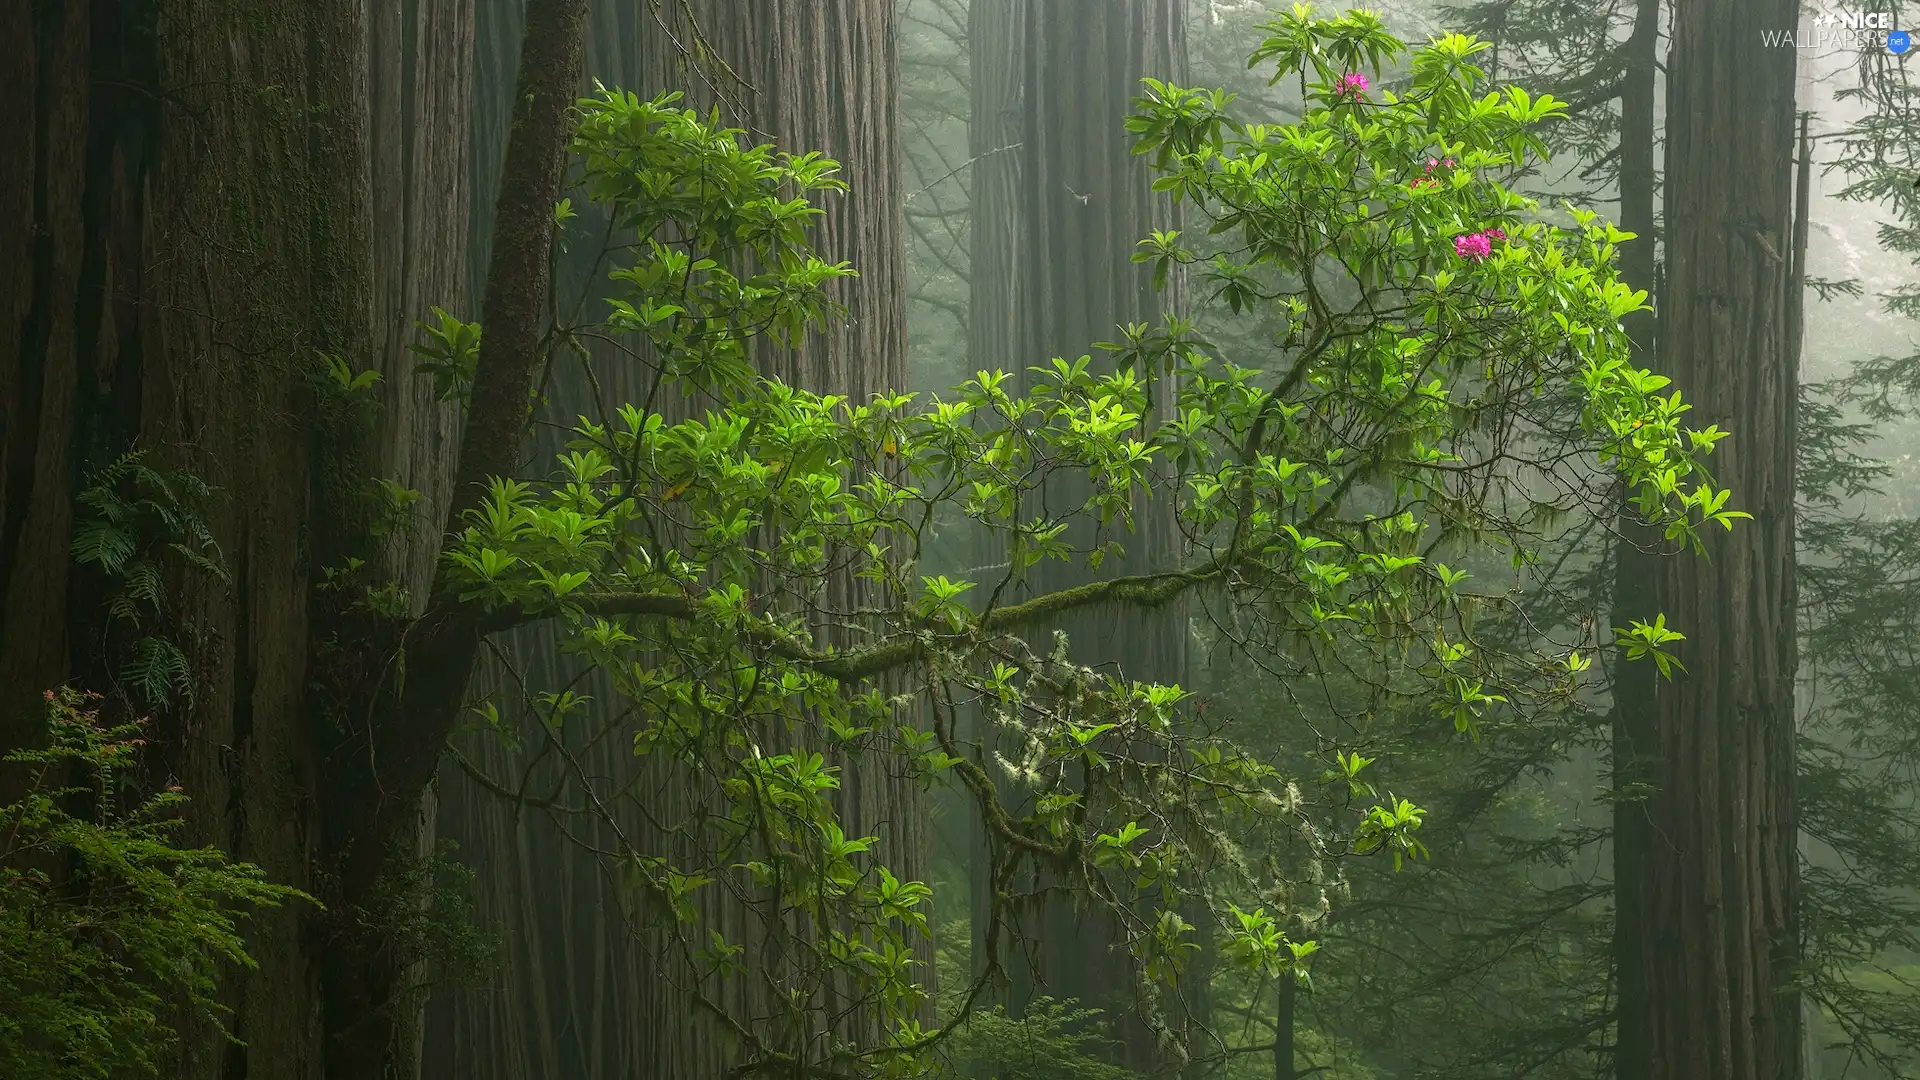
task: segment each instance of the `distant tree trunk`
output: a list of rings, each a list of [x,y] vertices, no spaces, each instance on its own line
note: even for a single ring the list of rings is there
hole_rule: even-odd
[[[76,489],[88,473],[132,447],[147,451],[155,465],[190,470],[221,491],[208,517],[232,578],[231,588],[185,574],[168,583],[175,625],[196,669],[195,700],[156,715],[152,778],[178,780],[188,791],[187,836],[261,865],[272,880],[312,889],[323,818],[332,807],[309,708],[311,580],[372,474],[392,478],[445,505],[452,414],[405,377],[398,343],[425,302],[465,290],[464,238],[437,226],[467,215],[464,123],[470,14],[459,0],[402,0],[371,14],[360,3],[46,0],[0,6],[0,226],[0,751],[38,739],[37,694],[64,681],[109,691],[117,675],[99,575],[74,571],[69,555]],[[293,906],[251,917],[246,928],[258,969],[233,972],[222,991],[239,1044],[193,1028],[163,1073],[183,1077],[319,1077],[324,1053],[314,911]],[[315,403],[322,351],[386,375],[379,428],[354,434],[332,426]],[[376,553],[402,584],[423,591],[438,536]]]
[[[1031,361],[1019,355],[1019,299],[1027,283],[1019,252],[1023,224],[1019,209],[1023,133],[1021,91],[1023,72],[1020,47],[1028,0],[970,0],[967,13],[969,89],[968,149],[970,158],[968,343],[969,369],[1021,374]],[[995,890],[986,830],[977,813],[968,813],[971,957],[976,978],[987,970],[991,957],[988,933]],[[973,531],[971,566],[995,566],[1005,560],[1004,546],[990,530],[980,526]],[[971,709],[972,736],[988,761],[996,744],[983,709]],[[989,580],[990,571],[979,571],[979,580]]]
[[[1789,296],[1786,330],[1793,370],[1799,372],[1804,353],[1804,322],[1810,224],[1813,143],[1810,132],[1811,112],[1802,111],[1799,115],[1796,157],[1791,264],[1788,286]],[[1799,1080],[1820,1080],[1822,1073],[1820,1040],[1815,1021],[1819,1007],[1810,994],[1799,998]]]
[[[1794,426],[1797,390],[1796,349],[1788,339],[1795,51],[1762,47],[1762,31],[1792,31],[1799,12],[1789,1],[1682,0],[1676,7],[1669,58],[1665,305],[1660,317],[1661,367],[1693,401],[1692,425],[1718,424],[1734,433],[1710,461],[1715,478],[1755,520],[1704,538],[1709,558],[1667,558],[1648,568],[1645,618],[1659,610],[1688,637],[1677,652],[1688,669],[1654,685],[1646,708],[1621,709],[1620,732],[1650,791],[1622,807],[1619,932],[1623,944],[1621,1038],[1620,1080],[1791,1080],[1799,1075],[1801,1012],[1790,982],[1799,949],[1793,690],[1795,673]]]
[[[1022,89],[1023,34],[1027,23],[1029,0],[972,0],[968,8],[970,204],[969,263],[989,271],[968,277],[970,367],[1019,373],[1030,360],[1019,355],[1019,300],[1032,272],[1021,264],[1022,220],[1020,213],[1022,163],[1025,158]]]
[[[972,341],[980,363],[995,360],[1017,376],[1053,357],[1075,358],[1119,337],[1119,324],[1154,323],[1179,304],[1178,290],[1155,292],[1148,269],[1129,261],[1138,240],[1176,220],[1170,201],[1151,190],[1152,174],[1145,159],[1133,155],[1123,125],[1145,75],[1180,80],[1186,69],[1185,0],[1124,0],[1117,2],[976,0],[969,41],[973,82],[974,155],[1018,142],[1020,150],[975,161]],[[1007,960],[1017,1008],[1037,995],[1074,999],[1107,1010],[1124,1042],[1119,1058],[1144,1067],[1157,1053],[1142,1024],[1125,953],[1115,948],[1115,925],[1061,903],[1049,903],[1022,928],[1027,940]],[[1186,616],[1183,608],[1150,618],[1089,615],[1064,622],[1076,660],[1141,680],[1183,682],[1186,674]],[[1106,574],[1162,566],[1179,551],[1172,516],[1157,502],[1138,516],[1135,534],[1119,536],[1128,556],[1102,566]],[[1030,573],[1029,584],[1036,592],[1078,583],[1086,571],[1051,563]],[[1097,542],[1090,528],[1071,532],[1069,542],[1083,548]],[[1064,487],[1054,494],[1069,503],[1075,496]]]
[[[699,0],[682,13],[636,0],[603,0],[594,7],[586,75],[644,95],[679,88],[700,108],[719,102],[729,122],[785,151],[818,150],[840,161],[851,192],[831,199],[814,239],[825,258],[852,261],[861,277],[838,291],[849,320],[817,335],[795,354],[763,352],[762,369],[805,387],[855,396],[906,385],[903,193],[897,147],[894,16],[891,0]],[[459,840],[467,862],[479,869],[479,917],[499,933],[508,949],[500,986],[442,995],[430,1006],[427,1076],[469,1080],[544,1080],[548,1078],[697,1080],[723,1075],[732,1057],[727,1041],[626,918],[627,899],[592,855],[577,848],[539,811],[516,809],[450,768],[442,773],[441,835]],[[840,811],[853,828],[881,836],[892,870],[923,877],[917,789],[888,762],[871,759],[844,769]],[[504,91],[487,72],[510,64],[519,6],[509,0],[482,3],[475,136],[482,176],[497,165]],[[592,748],[586,764],[604,776],[627,777],[646,769],[649,810],[671,815],[686,778],[634,757],[630,740],[613,737]],[[537,686],[556,685],[568,675],[550,628],[517,632],[506,645],[515,662]],[[557,269],[557,298],[563,307],[601,295],[607,264],[594,265],[597,246],[578,243]],[[560,365],[543,418],[564,426],[598,406],[577,365]],[[461,751],[495,775],[517,776],[528,760],[488,732],[461,739]],[[608,353],[594,357],[597,377],[611,402],[640,397],[645,380]],[[751,914],[717,899],[706,915],[734,941],[752,940]],[[681,60],[697,33],[739,78]],[[768,1016],[772,1006],[743,985],[728,990],[728,1007]],[[550,433],[535,439],[535,474],[561,445]],[[637,813],[624,825],[642,838],[648,831]],[[490,246],[482,221],[475,250]]]
[[[1296,1041],[1297,981],[1292,972],[1284,972],[1278,980],[1276,1026],[1273,1048],[1274,1080],[1296,1080]]]
[[[1651,665],[1615,662],[1613,676],[1613,841],[1615,900],[1616,1029],[1615,1066],[1618,1080],[1648,1076],[1650,1020],[1639,934],[1646,929],[1646,915],[1638,909],[1647,852],[1652,844],[1651,824],[1642,801],[1650,775],[1638,743],[1653,712],[1656,672]],[[1658,247],[1656,204],[1659,172],[1656,121],[1656,102],[1660,17],[1666,0],[1638,0],[1621,92],[1620,226],[1639,238],[1624,247],[1620,272],[1631,287],[1648,291],[1656,308],[1663,306],[1655,288]],[[1615,545],[1613,609],[1608,625],[1623,627],[1656,607],[1649,588],[1662,559],[1658,532],[1638,526],[1630,498],[1624,498]],[[1627,324],[1636,364],[1655,366],[1658,310],[1631,315]]]

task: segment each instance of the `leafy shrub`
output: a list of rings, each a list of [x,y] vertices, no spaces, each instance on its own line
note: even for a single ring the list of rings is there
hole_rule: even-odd
[[[235,923],[240,911],[307,897],[293,889],[268,883],[258,866],[232,862],[216,849],[177,847],[178,809],[187,799],[176,786],[127,805],[129,770],[142,743],[139,724],[104,725],[93,696],[66,689],[47,692],[50,746],[9,754],[6,760],[29,771],[29,788],[21,799],[0,806],[0,1042],[0,1076],[45,1078],[156,1075],[181,1018],[199,1016],[218,1023],[220,1008],[212,995],[224,964],[253,965]]]

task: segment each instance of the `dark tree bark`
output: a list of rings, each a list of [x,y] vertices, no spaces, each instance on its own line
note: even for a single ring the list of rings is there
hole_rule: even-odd
[[[75,491],[87,472],[136,447],[160,467],[188,469],[220,490],[207,516],[232,578],[231,587],[183,573],[168,581],[174,623],[196,669],[194,700],[155,715],[151,777],[178,780],[189,793],[186,836],[261,865],[272,880],[312,889],[330,797],[309,707],[311,579],[355,509],[341,485],[377,473],[444,501],[448,471],[435,461],[449,435],[450,411],[415,392],[396,346],[422,301],[465,289],[465,239],[435,226],[466,216],[464,120],[470,14],[458,0],[403,0],[369,16],[359,3],[45,1],[0,6],[0,125],[11,147],[0,167],[0,578],[0,751],[39,738],[38,692],[64,682],[110,690],[116,674],[102,603],[111,584],[70,564]],[[166,1073],[183,1077],[319,1077],[324,1054],[313,912],[295,905],[253,917],[247,927],[258,969],[233,972],[222,991],[239,1044],[190,1028]],[[385,373],[383,424],[360,434],[335,429],[311,392],[321,351]],[[374,554],[422,596],[437,536]]]
[[[1179,304],[1179,289],[1156,292],[1148,269],[1129,261],[1139,239],[1176,223],[1171,201],[1153,191],[1147,160],[1133,155],[1123,124],[1145,76],[1177,80],[1185,75],[1185,3],[1180,0],[1128,0],[1121,2],[990,0],[970,13],[974,190],[971,333],[977,366],[998,366],[1018,375],[1055,357],[1073,358],[1093,351],[1093,342],[1117,340],[1122,323],[1156,323]],[[1014,980],[1014,1007],[1038,995],[1075,999],[1107,1011],[1123,1041],[1120,1059],[1147,1066],[1158,1053],[1139,1016],[1126,954],[1115,948],[1116,924],[1063,903],[1047,903],[1023,923],[1018,954],[1002,958]],[[1184,604],[1159,616],[1118,620],[1102,612],[1063,622],[1077,660],[1141,680],[1185,682],[1187,625]],[[1170,513],[1139,513],[1134,534],[1097,538],[1089,527],[1070,531],[1069,542],[1082,548],[1118,538],[1128,555],[1103,565],[1102,573],[1133,573],[1164,565],[1177,554],[1178,542]],[[1029,573],[1029,586],[1035,593],[1082,583],[1086,571],[1050,563]],[[1047,501],[1071,505],[1076,493],[1063,486],[1047,492]],[[978,157],[1017,142],[1019,150]]]
[[[1764,48],[1761,31],[1792,31],[1798,8],[1785,0],[1745,5],[1726,0],[1684,0],[1676,5],[1668,70],[1665,304],[1660,317],[1660,366],[1693,401],[1692,424],[1717,423],[1735,433],[1710,460],[1715,478],[1755,520],[1705,538],[1708,558],[1665,558],[1647,568],[1646,607],[1633,618],[1660,611],[1688,637],[1677,652],[1688,670],[1653,684],[1646,704],[1622,702],[1617,749],[1649,784],[1643,798],[1621,804],[1616,835],[1621,901],[1621,1080],[1781,1080],[1799,1075],[1801,1014],[1790,979],[1799,953],[1794,782],[1794,422],[1797,350],[1788,333],[1795,58],[1793,50]]]
[[[410,1074],[418,1063],[408,1032],[420,1002],[406,975],[415,958],[394,949],[384,927],[361,917],[397,854],[419,845],[421,801],[462,711],[481,637],[479,611],[463,603],[437,580],[426,611],[401,640],[370,636],[375,645],[402,651],[398,670],[407,673],[396,689],[383,675],[369,687],[345,687],[347,703],[326,772],[338,809],[328,816],[327,853],[335,874],[332,900],[342,909],[333,921],[322,968],[326,991],[326,1071],[331,1080]],[[488,478],[519,472],[536,372],[540,368],[554,224],[584,48],[586,0],[533,0],[527,7],[514,110],[494,215],[494,238],[483,308],[486,323],[443,535],[484,495]],[[354,692],[368,693],[366,732],[353,728]]]
[[[1652,840],[1651,823],[1640,801],[1651,776],[1636,750],[1645,722],[1643,718],[1653,715],[1656,672],[1649,664],[1614,664],[1612,766],[1614,824],[1615,950],[1617,1005],[1615,1068],[1620,1080],[1648,1075],[1650,1023],[1639,933],[1645,930],[1647,914],[1639,909],[1646,853]],[[1622,251],[1621,274],[1632,287],[1648,291],[1656,308],[1664,306],[1655,291],[1658,236],[1656,211],[1659,171],[1655,113],[1660,19],[1665,0],[1638,0],[1633,34],[1625,46],[1627,54],[1621,93],[1620,226],[1639,237]],[[1638,526],[1630,500],[1623,500],[1616,543],[1612,626],[1625,626],[1656,606],[1649,589],[1662,560],[1658,531]],[[1656,311],[1632,315],[1627,325],[1637,363],[1653,367],[1658,327]]]
[[[691,105],[721,104],[729,121],[786,151],[819,150],[839,161],[851,191],[829,201],[814,240],[826,258],[852,262],[861,275],[836,293],[850,318],[814,336],[797,353],[763,351],[761,369],[812,389],[862,396],[906,384],[903,190],[898,162],[893,4],[887,0],[705,0],[680,13],[633,0],[595,4],[586,68],[588,76],[647,96],[667,88],[685,90]],[[683,972],[655,955],[654,943],[627,921],[626,899],[594,857],[575,846],[560,829],[591,830],[576,820],[560,822],[504,802],[455,769],[442,775],[442,835],[456,839],[479,874],[480,918],[500,932],[509,953],[498,986],[445,995],[430,1006],[428,1076],[482,1080],[556,1077],[700,1079],[724,1074],[732,1055],[727,1036],[696,1007],[680,983]],[[845,765],[840,811],[854,829],[881,836],[892,870],[922,877],[918,790],[884,760]],[[591,358],[606,401],[597,401],[576,364],[557,367],[544,417],[560,425],[645,393],[645,376],[608,350]],[[629,738],[602,739],[582,760],[593,772],[623,780],[641,773],[647,812],[670,820],[688,797],[684,775],[633,756]],[[502,96],[483,74],[516,35],[516,4],[483,3],[476,136],[481,169],[499,134],[486,124]],[[572,674],[558,656],[551,630],[535,628],[512,635],[506,650],[534,686],[556,685]],[[556,289],[562,310],[601,295],[607,264],[595,264],[598,243],[582,243],[560,262]],[[483,734],[459,742],[464,755],[494,776],[519,776],[528,759]],[[751,942],[756,925],[750,912],[716,900],[705,914],[734,941]],[[725,989],[723,1004],[747,1016],[769,1016],[775,1011],[758,989],[743,983]],[[626,835],[667,853],[673,841],[651,834],[644,815],[621,808]],[[738,77],[680,60],[697,35]],[[541,436],[533,449],[536,473],[560,446],[558,438]],[[532,726],[526,730],[529,756],[543,736]]]
[[[1290,973],[1283,973],[1278,982],[1275,1038],[1273,1047],[1274,1080],[1296,1080],[1296,1067],[1297,983]]]

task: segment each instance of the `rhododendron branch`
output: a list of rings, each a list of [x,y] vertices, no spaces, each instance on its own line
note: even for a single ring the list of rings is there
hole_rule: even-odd
[[[1191,589],[1220,578],[1227,565],[1222,559],[1192,569],[1116,577],[1061,590],[988,611],[960,631],[986,635],[1011,632],[1066,613],[1101,604],[1113,604],[1142,610],[1163,606]],[[740,635],[783,659],[807,665],[821,674],[847,684],[871,680],[926,658],[929,641],[904,635],[884,645],[845,651],[821,649],[771,621],[755,620],[739,628]],[[503,607],[489,614],[482,627],[485,633],[494,634],[568,614],[569,609],[580,615],[653,617],[688,623],[712,617],[697,600],[683,593],[651,592],[613,592],[570,597],[567,606],[536,609],[519,606]],[[951,627],[939,631],[954,637]]]

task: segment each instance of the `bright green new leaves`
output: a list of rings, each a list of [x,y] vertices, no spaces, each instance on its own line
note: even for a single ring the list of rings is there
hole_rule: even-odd
[[[792,344],[813,321],[834,310],[820,289],[831,280],[854,276],[849,266],[821,261],[807,243],[807,229],[822,212],[811,201],[818,193],[844,191],[835,163],[815,153],[776,154],[770,146],[741,146],[741,132],[674,106],[678,93],[649,100],[605,89],[583,101],[576,143],[590,199],[614,211],[616,228],[642,242],[636,258],[611,276],[628,288],[613,302],[607,329],[638,334],[658,349],[654,357],[668,377],[689,379],[704,387],[730,387],[753,377],[748,345],[759,335]]]
[[[478,359],[480,340],[480,326],[463,321],[436,306],[432,310],[436,322],[419,324],[423,340],[407,347],[419,358],[415,365],[415,375],[432,377],[439,400],[463,400],[470,394]]]
[[[1423,825],[1424,811],[1407,800],[1389,798],[1387,803],[1369,808],[1356,833],[1355,853],[1364,854],[1383,849],[1390,851],[1396,869],[1401,868],[1405,859],[1426,857],[1427,849],[1412,835]]]
[[[1340,821],[1310,820],[1297,784],[1257,753],[1210,739],[1183,690],[1077,665],[1049,620],[1081,607],[1124,613],[1197,597],[1211,632],[1285,679],[1362,687],[1378,708],[1428,711],[1473,734],[1492,709],[1523,709],[1572,693],[1586,663],[1564,642],[1512,653],[1479,642],[1472,614],[1524,587],[1534,554],[1585,493],[1631,487],[1645,519],[1679,541],[1739,517],[1700,466],[1724,431],[1686,427],[1684,400],[1631,361],[1620,320],[1646,303],[1613,269],[1623,234],[1579,209],[1557,218],[1504,186],[1540,154],[1539,127],[1564,111],[1553,98],[1486,86],[1475,40],[1449,35],[1415,51],[1400,90],[1373,89],[1360,72],[1399,63],[1405,48],[1364,12],[1327,20],[1300,6],[1275,21],[1255,58],[1301,80],[1310,108],[1291,125],[1240,123],[1227,95],[1148,80],[1129,127],[1168,197],[1191,204],[1197,233],[1155,232],[1136,251],[1160,285],[1187,272],[1235,313],[1273,327],[1266,352],[1230,359],[1189,320],[1125,328],[1087,357],[1033,357],[1025,375],[989,370],[939,396],[882,393],[863,401],[800,389],[765,374],[760,362],[836,313],[826,287],[852,273],[808,248],[815,197],[841,189],[829,160],[754,147],[699,113],[606,90],[584,102],[577,145],[590,198],[610,215],[620,239],[606,323],[567,339],[606,338],[647,393],[579,421],[551,476],[497,481],[447,553],[448,581],[501,628],[550,617],[609,689],[642,757],[687,779],[682,816],[654,828],[699,844],[630,853],[634,876],[702,972],[757,980],[798,1004],[853,991],[887,1025],[878,1045],[838,1034],[799,1046],[742,1029],[745,1055],[856,1072],[911,1072],[925,1043],[911,942],[926,929],[928,889],[887,869],[883,844],[842,821],[843,777],[881,762],[923,784],[955,783],[973,798],[991,854],[996,928],[1013,925],[1016,883],[1047,878],[1114,917],[1148,995],[1175,978],[1205,933],[1251,966],[1296,973],[1317,946],[1286,935],[1325,911],[1278,909],[1287,873],[1247,864],[1225,824],[1299,839],[1324,905],[1330,862],[1348,856],[1424,857],[1422,809],[1361,779],[1370,758],[1343,748],[1323,782],[1344,790]],[[1028,572],[1046,559],[1099,567],[1125,553],[1141,505],[1173,506],[1186,553],[1183,564],[1036,594]],[[949,527],[993,536],[1005,563],[941,575],[919,565],[924,542]],[[723,890],[758,907],[779,962],[708,925],[704,896]],[[426,354],[444,366],[478,333],[443,316]],[[1660,622],[1622,637],[1668,671],[1674,633]],[[981,716],[992,741],[961,738],[962,714]],[[1084,477],[1068,506],[1050,476]],[[1074,520],[1095,523],[1093,542],[1070,540]],[[1245,911],[1223,888],[1276,908]]]
[[[1383,65],[1403,51],[1404,45],[1389,34],[1376,13],[1358,9],[1332,19],[1317,18],[1311,4],[1295,3],[1289,11],[1261,27],[1270,34],[1249,57],[1248,69],[1271,61],[1277,69],[1270,83],[1276,83],[1290,74],[1312,74],[1321,83],[1332,87],[1342,75],[1366,68],[1378,73]]]
[[[1666,648],[1669,643],[1684,640],[1685,634],[1667,628],[1664,614],[1657,614],[1651,624],[1634,619],[1628,629],[1616,628],[1617,642],[1625,649],[1628,660],[1653,659],[1663,677],[1671,678],[1672,669],[1686,670],[1672,651]]]

